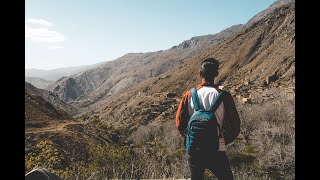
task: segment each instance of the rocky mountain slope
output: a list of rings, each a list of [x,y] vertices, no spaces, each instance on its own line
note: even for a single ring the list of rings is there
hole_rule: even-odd
[[[116,60],[108,62],[96,67],[69,77],[62,78],[56,82],[51,92],[38,89],[26,82],[26,97],[33,98],[28,93],[35,94],[49,102],[59,102],[62,109],[66,109],[70,112],[76,112],[74,117],[78,117],[87,123],[101,121],[107,128],[122,130],[123,137],[128,137],[140,127],[145,126],[159,125],[169,122],[173,122],[178,103],[183,92],[199,83],[198,68],[203,58],[214,57],[221,61],[220,70],[217,82],[232,93],[237,100],[238,96],[251,98],[254,103],[272,100],[278,97],[289,99],[288,91],[294,86],[295,66],[295,26],[294,1],[277,1],[278,6],[272,6],[264,12],[268,12],[260,18],[254,17],[247,24],[234,26],[215,35],[211,35],[195,37],[167,50],[147,53],[130,53]],[[80,108],[78,112],[66,103],[60,102],[60,98]]]
[[[27,172],[36,167],[45,167],[50,169],[59,167],[59,169],[65,168],[69,166],[78,168],[79,162],[87,164],[91,163],[90,158],[93,156],[91,152],[95,151],[97,147],[109,147],[109,144],[115,144],[120,143],[118,134],[116,130],[96,126],[95,123],[85,124],[87,123],[80,122],[73,118],[65,111],[58,107],[61,107],[75,113],[72,107],[66,104],[52,94],[52,93],[42,89],[38,89],[29,83],[25,82],[25,164],[26,172]]]
[[[36,128],[48,126],[50,123],[54,123],[67,119],[71,119],[71,117],[65,112],[60,109],[55,108],[53,105],[43,99],[42,97],[35,94],[27,90],[25,90],[25,124],[26,128],[30,128],[34,127]]]
[[[147,79],[158,76],[186,62],[191,58],[200,54],[209,47],[219,44],[233,34],[237,32],[241,29],[242,25],[235,25],[217,34],[195,37],[183,42],[182,43],[167,50],[147,53],[129,53],[113,61],[101,65],[97,67],[69,77],[63,78],[57,81],[55,85],[51,90],[60,98],[68,102],[74,102],[75,105],[80,104],[80,107],[86,104],[91,104],[99,99],[103,97],[108,96],[129,88]]]
[[[60,99],[51,92],[47,90],[37,88],[31,84],[27,82],[25,82],[25,90],[27,95],[27,93],[29,94],[38,97],[40,97],[45,101],[49,103],[57,109],[60,109],[66,113],[71,116],[77,113],[77,108],[75,108],[72,106],[66,103]]]
[[[174,114],[176,110],[179,99],[184,91],[190,88],[200,82],[198,75],[198,68],[203,58],[210,57],[214,57],[220,60],[220,73],[217,79],[218,83],[228,90],[232,89],[234,97],[237,95],[244,97],[250,96],[256,103],[266,100],[270,100],[278,96],[283,96],[288,99],[294,85],[295,67],[295,25],[294,2],[292,1],[274,9],[264,17],[246,28],[231,36],[221,43],[211,46],[207,50],[193,56],[187,56],[183,63],[155,77],[150,77],[146,80],[119,93],[113,96],[105,96],[95,103],[88,107],[87,115],[83,117],[98,116],[100,120],[117,127],[123,127],[135,129],[142,124],[147,124],[152,122],[170,120],[174,119]],[[167,93],[172,94],[167,97]]]
[[[26,134],[26,168],[32,169],[35,163],[34,153],[40,153],[36,148],[39,141],[51,140],[58,151],[61,164],[57,169],[68,167],[68,171],[72,172],[69,177],[86,179],[82,174],[92,177],[92,166],[101,171],[101,179],[113,173],[113,177],[117,177],[114,171],[118,170],[122,173],[143,170],[146,179],[156,172],[165,173],[164,169],[179,174],[180,179],[186,172],[177,172],[175,168],[181,169],[186,164],[182,160],[185,155],[181,139],[174,125],[175,112],[183,92],[199,83],[198,68],[203,58],[214,57],[220,61],[220,72],[216,82],[231,93],[236,101],[244,125],[257,125],[248,127],[258,129],[253,137],[260,140],[248,145],[243,142],[243,131],[246,127],[241,127],[241,137],[229,147],[228,152],[233,169],[237,164],[246,165],[244,169],[237,170],[244,179],[243,171],[261,174],[261,178],[268,174],[276,179],[295,174],[289,169],[294,169],[294,143],[284,142],[286,138],[290,141],[294,141],[294,134],[291,126],[294,122],[294,113],[285,113],[284,109],[288,107],[291,112],[294,108],[295,62],[295,5],[293,0],[281,0],[255,16],[244,25],[236,25],[215,35],[197,36],[167,50],[147,53],[130,53],[118,59],[77,74],[59,79],[51,89],[52,92],[37,89],[30,84],[26,82],[26,127],[42,126],[36,130],[29,130]],[[57,109],[46,101],[43,94],[53,98],[62,99],[80,109],[73,117],[78,121],[64,121]],[[32,117],[41,115],[41,119],[55,118],[62,123],[49,127],[42,127],[46,125],[31,122]],[[241,103],[245,99],[250,99],[252,107]],[[274,166],[280,166],[280,174],[271,175],[275,172]],[[243,109],[248,112],[248,118],[243,118]],[[119,169],[124,166],[128,169]],[[257,165],[253,165],[254,159]],[[166,177],[158,175],[154,177]],[[129,158],[132,164],[128,163]]]
[[[274,13],[274,10],[282,6],[293,2],[293,0],[278,0],[274,2],[271,6],[257,14],[246,23],[246,27],[248,27],[255,23],[256,22],[260,20],[266,16],[272,13]]]
[[[105,147],[109,147],[108,144],[117,143],[119,137],[115,135],[116,131],[109,129],[96,127],[93,123],[87,124],[77,121],[70,116],[64,111],[54,106],[43,98],[33,89],[29,88],[25,90],[25,165],[25,171],[28,172],[36,167],[45,167],[50,169],[59,167],[59,169],[67,167],[78,167],[80,162],[90,165],[89,152],[96,150],[96,148],[101,146]],[[44,144],[50,143],[50,145],[46,145]]]

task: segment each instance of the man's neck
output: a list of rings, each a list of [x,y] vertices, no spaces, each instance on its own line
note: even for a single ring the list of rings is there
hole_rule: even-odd
[[[212,86],[214,86],[214,80],[210,81],[206,81],[205,79],[202,79],[202,84]]]

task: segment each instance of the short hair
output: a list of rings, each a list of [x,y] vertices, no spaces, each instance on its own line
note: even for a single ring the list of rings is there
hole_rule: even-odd
[[[202,61],[200,70],[202,73],[203,78],[207,81],[211,81],[212,79],[218,75],[219,61],[217,59],[213,58],[208,58]]]

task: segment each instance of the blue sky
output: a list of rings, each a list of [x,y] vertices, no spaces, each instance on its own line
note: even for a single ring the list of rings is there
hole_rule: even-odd
[[[93,64],[104,61],[113,60],[130,52],[149,52],[167,49],[182,42],[194,36],[214,34],[224,29],[236,24],[243,24],[256,14],[270,6],[276,0],[156,0],[47,0],[26,0],[25,29],[26,34],[25,43],[26,54],[25,67],[28,68],[51,69],[63,67],[77,66]]]

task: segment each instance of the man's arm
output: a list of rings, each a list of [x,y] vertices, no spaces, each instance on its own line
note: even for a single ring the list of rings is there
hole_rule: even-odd
[[[185,129],[187,128],[187,124],[190,117],[189,118],[188,109],[188,98],[190,95],[190,90],[183,95],[183,96],[180,102],[176,115],[176,127],[179,131],[182,136],[185,137]]]
[[[238,136],[240,132],[240,118],[234,102],[233,98],[230,93],[227,92],[224,97],[224,109],[225,109],[223,125],[222,130],[223,128],[224,134],[225,144],[228,144],[234,141]]]

